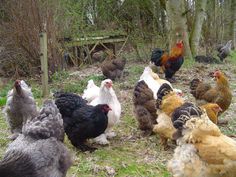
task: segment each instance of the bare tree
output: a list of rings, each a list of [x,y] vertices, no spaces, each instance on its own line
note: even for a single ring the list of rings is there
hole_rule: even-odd
[[[168,19],[169,26],[170,42],[171,45],[176,42],[177,38],[182,38],[184,42],[185,50],[185,54],[187,57],[188,58],[192,58],[192,54],[190,48],[189,41],[189,37],[187,27],[186,21],[187,22],[186,18],[186,14],[187,12],[184,7],[184,0],[177,0],[179,1],[173,0],[168,0],[166,3],[166,7]]]
[[[190,42],[192,54],[195,56],[197,54],[198,50],[199,43],[201,35],[202,26],[205,16],[206,18],[205,12],[206,8],[207,0],[198,0],[197,2],[196,0],[195,16],[194,23],[191,35]]]

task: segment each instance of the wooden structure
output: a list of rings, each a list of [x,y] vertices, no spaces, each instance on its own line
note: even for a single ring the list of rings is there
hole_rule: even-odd
[[[39,34],[40,40],[40,53],[41,69],[42,86],[43,88],[43,97],[47,97],[49,95],[48,82],[48,66],[47,49],[47,36],[46,32],[43,32]]]
[[[84,37],[72,39],[66,39],[68,40],[64,42],[64,45],[68,48],[72,48],[73,50],[74,56],[78,59],[82,61],[86,61],[90,62],[93,55],[95,53],[102,50],[106,52],[110,55],[111,54],[115,56],[119,55],[126,43],[128,39],[127,35],[123,34],[112,34],[106,35],[108,34],[101,36]],[[118,52],[117,44],[122,44],[122,47],[121,47]]]

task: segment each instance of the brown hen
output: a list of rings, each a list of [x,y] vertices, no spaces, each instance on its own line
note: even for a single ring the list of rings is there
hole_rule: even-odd
[[[154,99],[152,90],[151,90],[145,82],[145,81],[141,80],[143,81],[139,81],[135,87],[133,95],[134,110],[135,116],[138,121],[139,125],[139,128],[144,131],[144,135],[149,135],[152,133],[153,125],[156,124],[156,116],[157,118],[156,109],[156,105],[155,107],[156,102]]]
[[[121,78],[122,77],[124,68],[126,63],[126,59],[124,58],[120,59],[122,58],[116,58],[118,59],[107,60],[103,60],[105,61],[101,64],[101,68],[103,75],[107,78],[108,78],[112,80],[114,80],[118,78]]]
[[[232,99],[232,94],[230,89],[229,86],[228,80],[225,75],[221,72],[220,71],[216,71],[215,73],[214,71],[214,76],[216,79],[216,83],[215,87],[212,87],[210,84],[204,83],[198,79],[193,79],[190,84],[191,94],[195,97],[197,101],[203,101],[206,103],[217,103],[220,107],[222,110],[221,114],[222,113],[226,110],[227,110],[231,103]]]

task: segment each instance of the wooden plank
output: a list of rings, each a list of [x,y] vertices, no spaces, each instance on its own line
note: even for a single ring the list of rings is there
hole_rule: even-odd
[[[48,82],[48,66],[47,49],[47,36],[46,32],[43,32],[39,34],[40,40],[40,53],[41,69],[41,75],[43,91],[43,97],[47,97],[49,95]]]
[[[89,45],[94,44],[98,41],[101,43],[112,43],[125,42],[126,40],[126,38],[118,38],[116,39],[111,39],[95,40],[81,41],[77,41],[65,42],[65,46],[67,47],[78,46]]]

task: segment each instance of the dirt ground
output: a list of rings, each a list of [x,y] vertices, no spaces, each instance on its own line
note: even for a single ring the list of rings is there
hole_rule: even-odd
[[[160,145],[158,134],[148,137],[142,137],[140,130],[137,129],[137,122],[134,116],[132,99],[133,91],[135,85],[147,64],[145,63],[136,63],[129,61],[125,69],[125,76],[122,80],[114,82],[114,89],[122,106],[121,122],[114,128],[117,134],[117,135],[114,139],[110,140],[110,145],[106,146],[97,146],[98,150],[93,153],[82,153],[73,147],[67,139],[65,143],[69,148],[73,156],[74,162],[68,173],[67,177],[86,176],[161,176],[165,177],[170,176],[166,168],[166,164],[172,156],[175,146],[175,145],[170,142],[171,147],[169,150],[165,150]],[[219,69],[225,73],[229,79],[230,86],[234,96],[230,108],[218,119],[225,119],[229,120],[229,125],[220,128],[225,134],[232,135],[236,135],[236,112],[235,107],[236,101],[235,97],[236,93],[236,67],[235,62],[231,60],[221,64],[213,64],[209,65],[196,63],[190,66],[184,65],[176,75],[177,82],[173,84],[174,87],[182,90],[184,94],[184,98],[189,101],[195,101],[190,93],[189,86],[189,82],[194,78],[200,78],[207,82],[214,83],[209,74],[217,69]],[[98,86],[102,79],[102,74],[98,65],[92,65],[79,71],[71,71],[67,77],[58,81],[53,81],[49,88],[53,89],[63,87],[69,83],[73,83],[76,88],[80,86],[81,81],[88,80],[89,77],[98,78],[95,81]],[[0,156],[2,156],[9,142],[6,137],[10,134],[2,114],[0,119],[0,145],[1,147]],[[40,89],[40,85],[34,84],[31,86]],[[37,101],[40,106],[42,99],[38,97]],[[84,84],[80,90],[82,90],[87,86]],[[80,94],[83,92],[79,91],[76,93]]]

